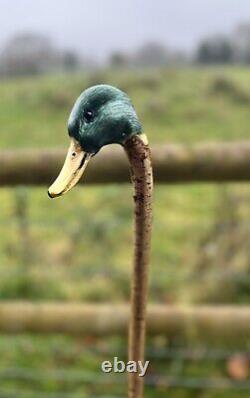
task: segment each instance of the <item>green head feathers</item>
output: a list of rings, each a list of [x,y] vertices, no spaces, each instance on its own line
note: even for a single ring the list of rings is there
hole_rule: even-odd
[[[127,95],[122,91],[114,87],[107,85],[98,85],[89,88],[84,91],[77,100],[69,117],[68,126],[69,135],[78,141],[84,151],[88,153],[95,154],[105,145],[117,143],[121,144],[132,135],[141,133],[141,126],[131,101]]]

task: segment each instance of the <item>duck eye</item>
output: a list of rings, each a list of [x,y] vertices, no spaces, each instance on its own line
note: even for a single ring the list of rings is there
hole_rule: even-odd
[[[77,152],[72,152],[71,156],[73,157],[71,158],[75,158],[77,154],[75,153]]]
[[[93,112],[89,110],[85,110],[83,115],[85,120],[87,123],[92,121],[94,116]]]

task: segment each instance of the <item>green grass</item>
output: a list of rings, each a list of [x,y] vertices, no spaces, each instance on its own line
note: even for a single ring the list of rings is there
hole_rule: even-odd
[[[68,140],[64,133],[68,115],[76,98],[82,90],[91,84],[103,82],[116,85],[127,91],[131,96],[151,142],[158,142],[175,141],[189,143],[199,140],[224,140],[244,139],[248,138],[248,114],[250,98],[250,90],[246,90],[250,84],[250,76],[248,69],[235,69],[181,70],[163,70],[144,73],[107,72],[91,76],[63,76],[44,78],[15,80],[1,83],[0,93],[1,97],[0,117],[2,130],[0,140],[1,147],[36,147],[63,146]],[[223,79],[229,83],[226,87],[220,84]]]
[[[57,300],[76,300],[101,302],[128,301],[130,286],[132,243],[132,210],[131,187],[113,185],[76,188],[62,200],[50,201],[47,197],[46,188],[35,188],[1,189],[0,196],[0,299]],[[21,79],[1,82],[0,91],[0,145],[1,149],[29,147],[33,148],[62,147],[68,148],[68,139],[66,129],[67,117],[77,96],[87,86],[102,82],[116,85],[128,92],[132,99],[151,143],[178,142],[188,144],[200,141],[245,140],[249,137],[250,70],[246,68],[211,69],[159,70],[144,72],[105,71],[90,75],[61,76],[32,79]],[[150,301],[166,303],[201,303],[249,303],[248,231],[246,226],[250,217],[249,206],[250,190],[247,184],[222,186],[208,185],[157,186],[155,191],[153,249],[152,256]],[[59,342],[64,350],[70,347],[74,352],[75,343],[74,339],[31,337],[20,338],[7,337],[0,340],[0,368],[11,367],[64,368],[63,360],[55,361],[49,348],[50,344]],[[173,397],[244,397],[244,393],[235,393],[201,392],[196,394],[183,390],[176,390]],[[78,362],[73,355],[67,367],[77,369],[96,370],[98,362],[89,354],[85,361],[81,356]],[[70,387],[44,382],[38,389],[51,392]],[[209,374],[223,374],[223,367],[205,365],[201,369]],[[5,386],[27,389],[38,388],[31,383],[9,382]],[[201,375],[198,366],[187,366],[188,375]],[[165,373],[170,365],[155,365]],[[230,272],[225,281],[222,275],[226,267]],[[28,344],[23,352],[17,344]],[[38,354],[37,347],[41,345],[43,352]],[[166,395],[158,389],[157,396]],[[5,348],[13,344],[11,351]],[[86,388],[86,395],[91,392]]]

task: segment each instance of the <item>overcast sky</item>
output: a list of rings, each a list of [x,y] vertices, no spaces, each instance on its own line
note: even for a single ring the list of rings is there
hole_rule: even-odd
[[[250,0],[112,0],[0,0],[0,49],[9,37],[19,32],[26,32],[33,31],[49,35],[58,46],[65,48],[73,48],[79,50],[84,54],[91,55],[100,59],[106,57],[113,49],[130,50],[147,41],[159,41],[171,46],[183,49],[191,49],[201,37],[215,33],[229,33],[238,23],[250,21]]]

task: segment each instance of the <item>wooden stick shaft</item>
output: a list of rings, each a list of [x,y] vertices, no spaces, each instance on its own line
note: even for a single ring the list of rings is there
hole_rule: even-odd
[[[132,181],[134,185],[135,217],[135,241],[134,264],[131,291],[131,316],[129,332],[129,361],[140,361],[144,362],[145,330],[146,307],[148,284],[148,272],[151,244],[152,210],[152,200],[153,182],[150,150],[147,144],[138,136],[134,136],[125,143],[125,150],[128,156],[131,166]],[[143,395],[143,385],[144,387],[143,377],[139,377],[138,373],[129,373],[129,379],[128,398],[141,398]]]

